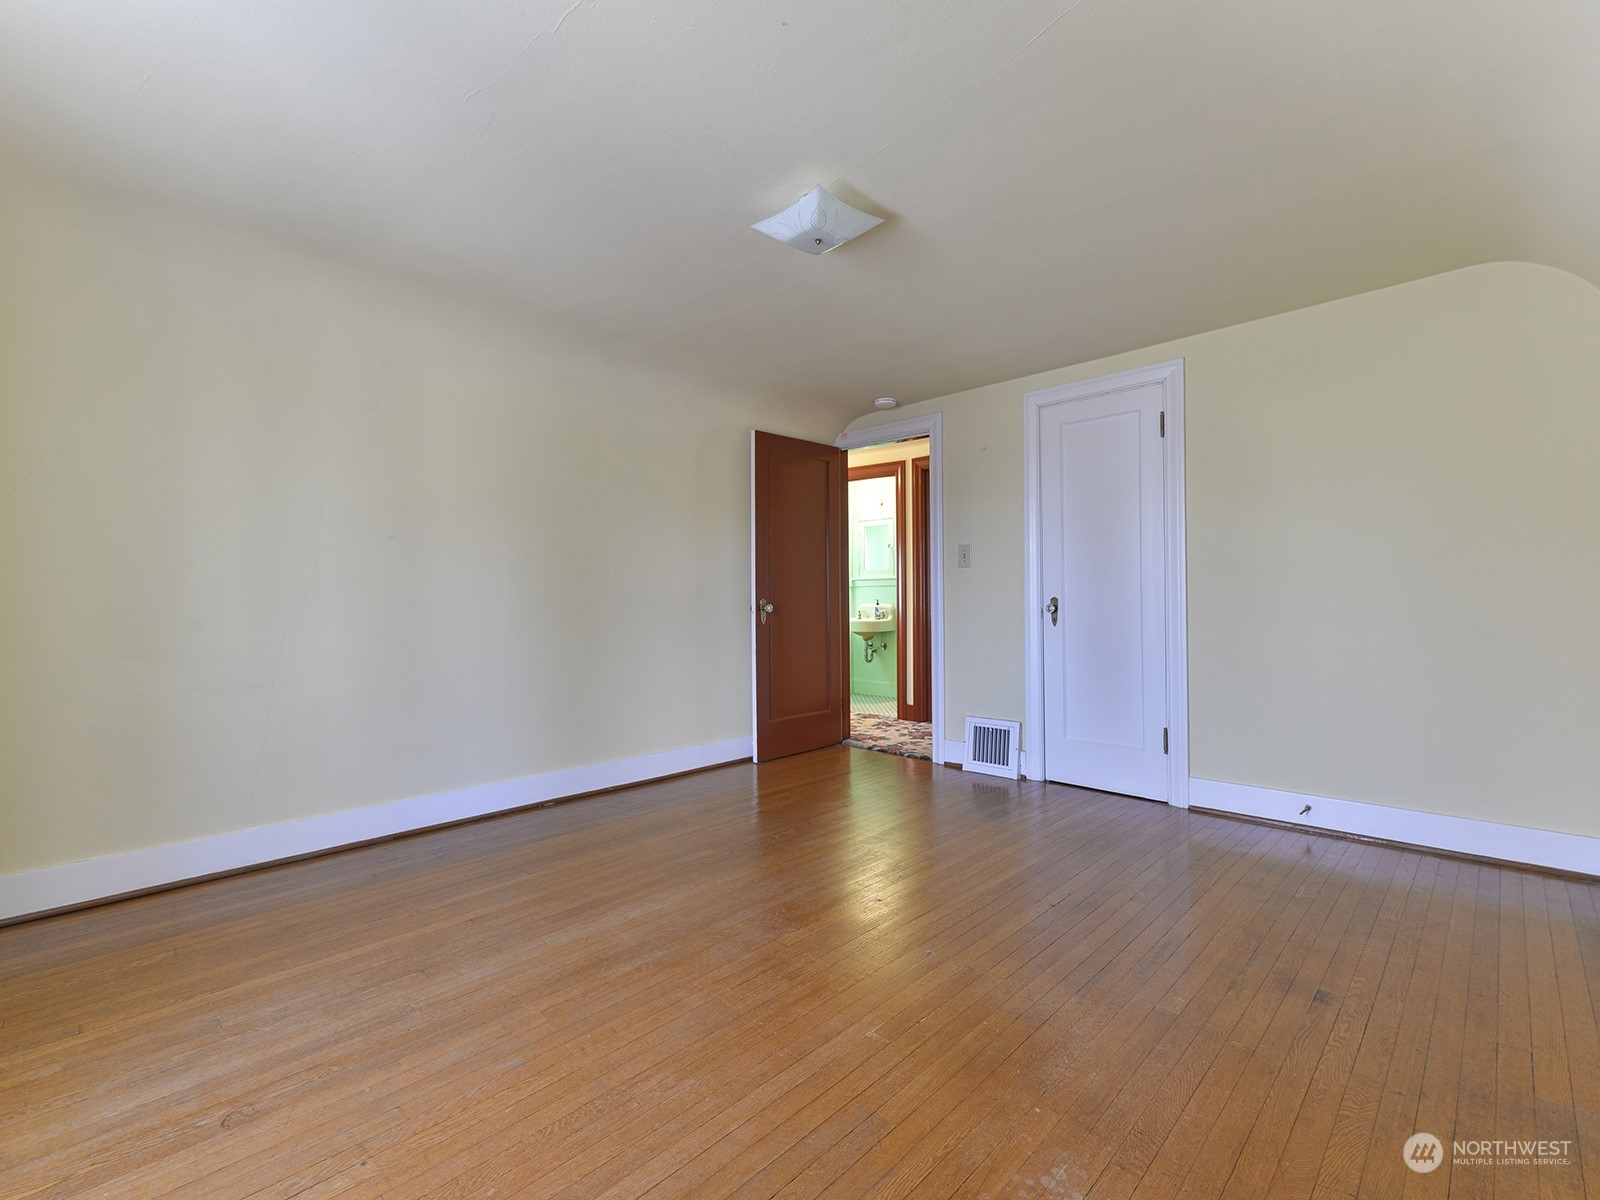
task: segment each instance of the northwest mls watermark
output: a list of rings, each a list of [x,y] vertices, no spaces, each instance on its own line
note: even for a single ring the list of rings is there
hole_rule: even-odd
[[[1453,1167],[1484,1166],[1570,1166],[1572,1140],[1531,1140],[1469,1139],[1452,1142],[1449,1157]],[[1406,1166],[1416,1173],[1428,1173],[1438,1168],[1445,1160],[1444,1146],[1440,1139],[1429,1133],[1417,1132],[1405,1142],[1402,1152]]]

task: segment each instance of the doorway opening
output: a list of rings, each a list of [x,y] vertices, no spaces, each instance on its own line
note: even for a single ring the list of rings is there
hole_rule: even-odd
[[[758,762],[839,744],[850,737],[850,643],[862,639],[851,629],[847,452],[912,439],[927,439],[927,454],[908,459],[907,518],[925,530],[926,550],[905,573],[913,594],[898,606],[923,611],[911,640],[908,704],[926,704],[931,761],[945,764],[963,745],[945,740],[942,563],[942,415],[933,413],[840,434],[830,446],[753,430],[751,464],[751,569],[752,757]],[[897,534],[877,536],[898,550],[905,540]],[[899,720],[901,693],[898,668],[893,703]],[[885,593],[860,598],[884,608]],[[884,588],[882,576],[865,582]],[[883,622],[883,616],[852,619]]]
[[[918,436],[848,451],[848,550],[847,609],[849,635],[850,736],[844,744],[913,758],[934,759],[931,566],[932,466],[929,436]]]

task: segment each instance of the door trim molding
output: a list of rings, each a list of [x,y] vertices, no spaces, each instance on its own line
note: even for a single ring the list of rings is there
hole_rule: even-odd
[[[910,524],[907,506],[909,462],[905,460],[892,460],[886,463],[849,467],[847,456],[846,485],[855,481],[876,478],[893,478],[895,488],[895,527],[896,585],[894,604],[898,617],[896,644],[895,699],[898,713],[905,693],[908,629],[905,622],[905,599],[909,586],[907,578],[909,556],[907,552],[907,530]],[[846,620],[855,615],[852,607],[854,578],[850,573],[855,567],[853,556],[846,572]],[[846,640],[850,648],[850,672],[854,666],[854,648],[847,633]],[[850,511],[847,494],[847,520]]]
[[[1043,735],[1044,691],[1041,585],[1041,419],[1044,408],[1157,383],[1163,388],[1162,408],[1166,415],[1163,463],[1166,503],[1165,522],[1167,699],[1169,737],[1167,803],[1180,809],[1189,807],[1186,546],[1184,456],[1184,359],[1179,359],[1026,393],[1023,397],[1024,418],[1025,652],[1025,714],[1022,761],[1026,778],[1045,780],[1047,767]]]
[[[841,433],[833,443],[840,449],[852,450],[925,436],[929,441],[929,526],[930,688],[933,761],[937,764],[951,761],[945,738],[945,695],[942,434],[942,413],[931,413]]]

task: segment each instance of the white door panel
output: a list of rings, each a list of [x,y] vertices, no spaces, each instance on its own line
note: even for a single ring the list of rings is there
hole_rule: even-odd
[[[1154,799],[1166,799],[1168,789],[1163,734],[1166,725],[1165,502],[1160,420],[1164,389],[1157,383],[1049,405],[1040,409],[1041,564],[1042,603],[1056,597],[1059,621],[1043,625],[1045,749],[1049,779]]]

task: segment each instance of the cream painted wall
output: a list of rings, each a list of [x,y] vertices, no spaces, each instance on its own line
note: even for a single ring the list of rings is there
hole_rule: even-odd
[[[1600,714],[1600,374],[1600,291],[1575,276],[1530,264],[1483,265],[1130,353],[901,408],[889,420],[937,409],[944,414],[947,732],[958,737],[965,714],[1023,718],[1022,394],[1026,391],[1179,357],[1186,359],[1191,765],[1193,776],[1573,833],[1600,835],[1591,755]],[[955,570],[955,544],[972,543],[973,567]]]
[[[0,190],[0,867],[3,874],[515,777],[749,735],[749,427],[831,441],[837,418],[789,411],[613,362],[594,349],[535,334],[524,320],[247,237],[187,223],[64,184],[13,177]]]

